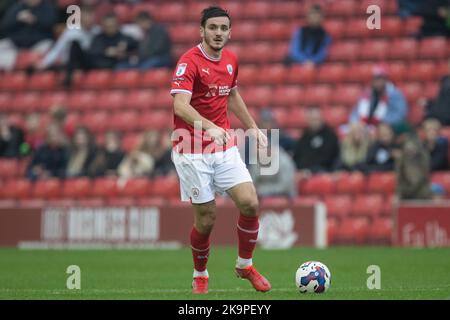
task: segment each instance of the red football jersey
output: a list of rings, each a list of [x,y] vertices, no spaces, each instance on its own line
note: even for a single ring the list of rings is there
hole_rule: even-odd
[[[237,86],[238,65],[236,56],[229,50],[223,49],[220,58],[213,58],[206,53],[201,44],[200,44],[185,53],[179,60],[173,76],[172,86],[170,92],[173,96],[177,93],[186,93],[192,95],[190,104],[194,108],[205,118],[209,120],[218,126],[226,130],[230,129],[230,124],[227,115],[227,103],[230,90]],[[225,147],[213,147],[211,139],[204,138],[204,131],[196,133],[194,137],[194,128],[179,117],[174,114],[174,129],[185,129],[189,131],[191,142],[189,147],[190,151],[186,150],[188,145],[183,143],[181,138],[172,143],[178,152],[183,152],[196,153],[203,152],[207,153],[226,150],[236,144],[233,138]],[[194,148],[194,143],[202,149]]]

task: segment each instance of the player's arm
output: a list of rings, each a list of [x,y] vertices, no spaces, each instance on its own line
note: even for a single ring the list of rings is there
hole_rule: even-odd
[[[201,128],[206,131],[214,139],[215,143],[219,145],[226,144],[230,138],[229,134],[223,129],[219,127],[209,120],[200,115],[198,111],[190,105],[191,95],[182,93],[176,93],[174,96],[174,111],[175,115],[179,117],[186,122],[192,126],[197,122],[201,122]]]
[[[238,91],[237,88],[233,88],[230,92],[228,99],[228,107],[236,116],[241,122],[245,127],[245,129],[255,129],[256,131],[255,133],[257,137],[259,145],[263,147],[267,146],[267,139],[265,135],[260,131],[256,123],[253,118],[249,112],[247,107],[241,96]]]

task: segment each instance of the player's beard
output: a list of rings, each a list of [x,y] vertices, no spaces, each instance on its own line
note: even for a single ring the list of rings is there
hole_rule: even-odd
[[[225,37],[220,38],[221,40],[220,44],[215,41],[215,38],[211,38],[207,37],[205,39],[206,44],[213,50],[217,52],[220,52],[224,47],[227,42],[227,38]]]

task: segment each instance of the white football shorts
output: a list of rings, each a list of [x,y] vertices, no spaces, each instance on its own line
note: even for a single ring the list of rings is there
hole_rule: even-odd
[[[209,202],[215,199],[215,193],[223,194],[229,189],[239,184],[246,182],[253,182],[249,172],[241,158],[238,148],[234,146],[224,151],[205,154],[192,154],[178,153],[172,149],[172,161],[173,161],[180,179],[181,201],[190,201],[195,204],[199,204]]]

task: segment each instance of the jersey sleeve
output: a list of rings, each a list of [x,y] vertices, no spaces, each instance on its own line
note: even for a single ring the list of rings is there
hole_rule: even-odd
[[[239,69],[237,58],[238,57],[234,56],[235,64],[235,71],[233,77],[232,85],[231,89],[233,89],[237,88],[238,76],[238,69]]]
[[[191,59],[182,57],[179,61],[174,72],[173,77],[170,94],[173,95],[177,93],[181,93],[192,94],[196,72],[196,67]]]

